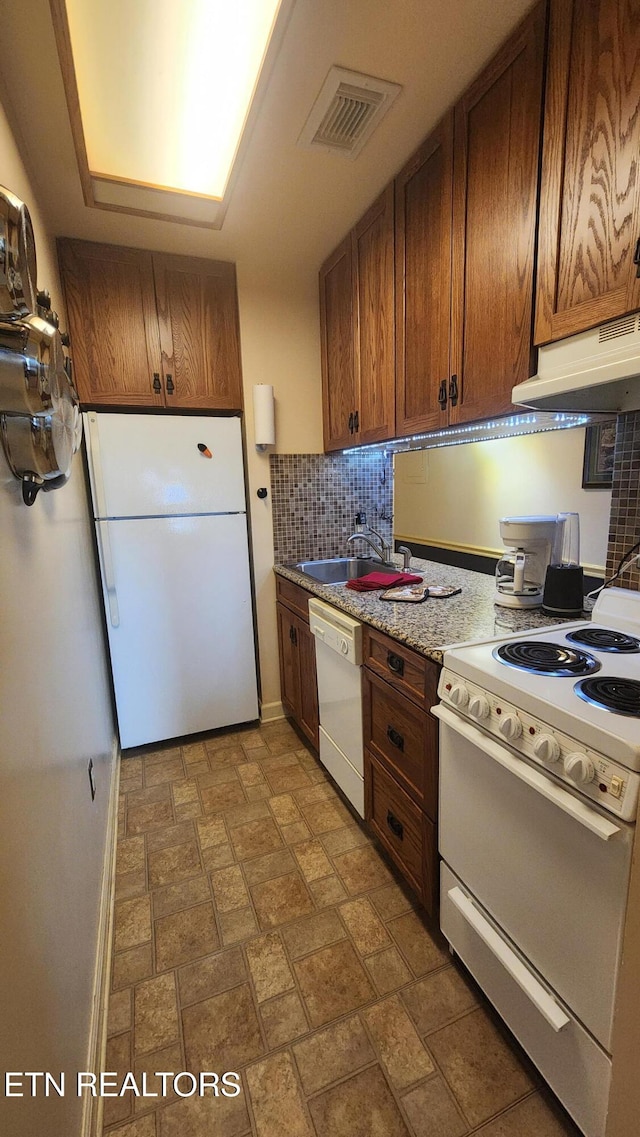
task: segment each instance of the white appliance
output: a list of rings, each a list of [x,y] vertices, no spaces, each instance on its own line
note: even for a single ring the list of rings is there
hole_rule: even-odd
[[[121,745],[125,748],[257,719],[258,715],[255,653],[241,431],[239,418],[224,418],[88,412],[85,417],[91,487]]]
[[[504,640],[448,649],[439,684],[440,703],[433,712],[440,720],[440,782],[441,924],[444,934],[587,1137],[604,1137],[610,1080],[612,1019],[623,932],[640,780],[640,593],[610,588],[600,594],[590,622],[567,624]]]
[[[528,516],[506,517],[499,520],[501,539],[509,551],[499,559],[496,568],[496,590],[494,602],[502,607],[527,608],[542,606],[546,569],[550,562],[557,537],[558,515]]]
[[[640,409],[640,314],[636,312],[590,330],[539,348],[538,375],[512,388],[512,399],[515,404],[545,411],[626,412]]]
[[[362,659],[362,628],[360,623],[316,598],[310,598],[309,603],[310,629],[315,639],[319,709],[320,759],[360,816],[364,818],[364,781],[361,671]]]

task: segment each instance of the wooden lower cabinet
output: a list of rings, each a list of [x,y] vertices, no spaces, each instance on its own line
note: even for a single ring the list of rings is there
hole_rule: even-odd
[[[439,666],[374,629],[364,628],[363,715],[365,754],[365,817],[371,828],[418,896],[431,916],[436,916],[438,899],[437,819],[438,756],[438,724],[428,710],[435,703]]]
[[[282,702],[286,713],[290,717],[313,746],[318,750],[319,740],[319,723],[317,681],[315,657],[315,641],[310,631],[306,606],[309,594],[290,582],[277,580],[277,618]]]

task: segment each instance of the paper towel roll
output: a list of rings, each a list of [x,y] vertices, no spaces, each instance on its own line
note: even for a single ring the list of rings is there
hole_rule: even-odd
[[[275,444],[274,392],[273,385],[263,384],[258,384],[253,387],[254,424],[255,444],[260,447]]]

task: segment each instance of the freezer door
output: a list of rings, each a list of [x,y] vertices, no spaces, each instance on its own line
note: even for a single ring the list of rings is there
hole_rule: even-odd
[[[103,413],[91,411],[84,414],[94,511],[96,518],[141,517],[211,513],[240,512],[246,509],[240,420],[236,418]]]
[[[121,743],[124,748],[253,720],[258,716],[253,626],[245,515],[211,517],[157,518],[97,522],[97,531],[103,578],[104,598]]]

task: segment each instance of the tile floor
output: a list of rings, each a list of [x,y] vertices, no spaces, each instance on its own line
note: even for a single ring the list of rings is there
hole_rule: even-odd
[[[147,749],[122,760],[113,957],[106,1070],[122,1072],[238,1071],[243,1087],[239,1097],[105,1098],[104,1137],[462,1137],[473,1132],[486,1137],[575,1137],[577,1131],[542,1093],[533,1073],[507,1041],[407,892],[292,728],[284,721],[254,729],[224,733],[187,745]],[[158,1091],[158,1080],[148,1076],[147,1090]]]

